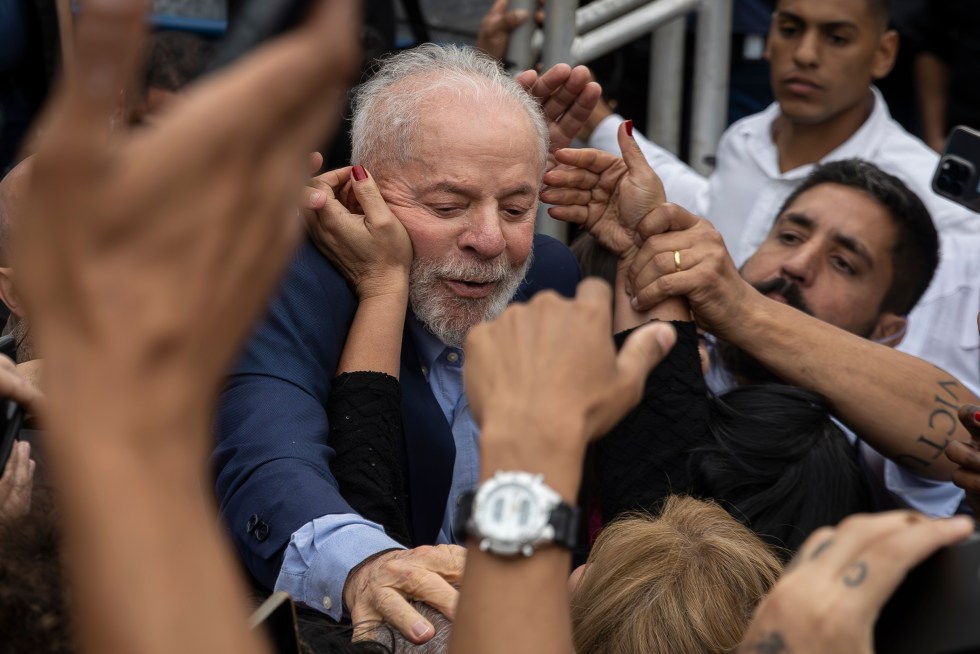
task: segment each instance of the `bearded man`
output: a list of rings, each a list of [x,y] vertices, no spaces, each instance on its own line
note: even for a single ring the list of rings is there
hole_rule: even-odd
[[[331,469],[327,400],[358,301],[342,275],[311,241],[305,244],[286,275],[280,296],[248,347],[223,396],[217,419],[218,443],[214,458],[221,509],[245,564],[259,585],[289,592],[299,601],[341,620],[346,608],[355,622],[379,617],[395,625],[416,643],[431,639],[433,629],[404,600],[408,597],[452,608],[464,557],[451,532],[458,494],[478,482],[477,430],[462,387],[462,342],[470,328],[499,314],[512,301],[525,299],[543,288],[571,296],[581,275],[572,254],[557,241],[533,234],[538,194],[550,147],[567,146],[598,100],[599,90],[584,68],[557,67],[538,78],[532,71],[513,81],[491,59],[470,49],[429,45],[392,56],[355,94],[352,134],[353,182],[370,171],[385,202],[409,235],[413,252],[400,363],[402,442],[399,455],[409,497],[410,549],[405,549],[379,525],[362,518],[342,495]]]

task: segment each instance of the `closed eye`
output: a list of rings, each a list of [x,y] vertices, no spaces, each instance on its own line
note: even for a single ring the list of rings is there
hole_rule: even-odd
[[[528,215],[530,211],[530,207],[510,207],[503,209],[504,214],[509,218],[515,219],[519,219],[523,218]]]
[[[433,212],[442,217],[452,217],[460,213],[465,209],[460,205],[431,205],[430,208]]]

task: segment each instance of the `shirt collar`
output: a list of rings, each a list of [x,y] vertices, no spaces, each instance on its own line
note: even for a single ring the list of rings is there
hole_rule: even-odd
[[[426,370],[430,370],[438,357],[448,348],[458,350],[447,345],[432,333],[411,313],[408,318],[408,325],[410,334],[416,346],[419,356],[420,362]]]
[[[779,102],[774,102],[762,112],[753,118],[742,122],[738,132],[747,142],[749,151],[763,170],[773,179],[799,180],[805,178],[814,168],[814,164],[807,164],[781,174],[778,165],[778,156],[773,139],[772,130],[773,124],[780,114]],[[891,118],[884,98],[876,87],[871,86],[873,106],[869,116],[855,133],[841,145],[823,158],[820,163],[852,158],[872,159]]]

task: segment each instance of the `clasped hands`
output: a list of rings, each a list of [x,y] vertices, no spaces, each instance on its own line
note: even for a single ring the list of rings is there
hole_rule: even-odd
[[[740,277],[719,233],[709,221],[667,201],[663,185],[631,135],[631,121],[620,125],[618,138],[623,157],[595,149],[561,149],[554,154],[559,165],[545,173],[541,200],[553,205],[548,213],[556,219],[579,225],[620,258],[621,268],[627,275],[627,289],[634,309],[645,311],[672,297],[687,297],[699,326],[713,332],[724,332],[728,324],[734,324],[743,299],[752,288]]]

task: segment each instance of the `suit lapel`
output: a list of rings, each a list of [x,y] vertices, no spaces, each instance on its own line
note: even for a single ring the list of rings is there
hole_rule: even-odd
[[[414,543],[418,545],[434,544],[441,527],[450,491],[455,457],[455,445],[451,429],[422,372],[418,355],[410,331],[406,326],[402,339],[401,378],[404,448],[403,452],[409,490],[410,509]]]

